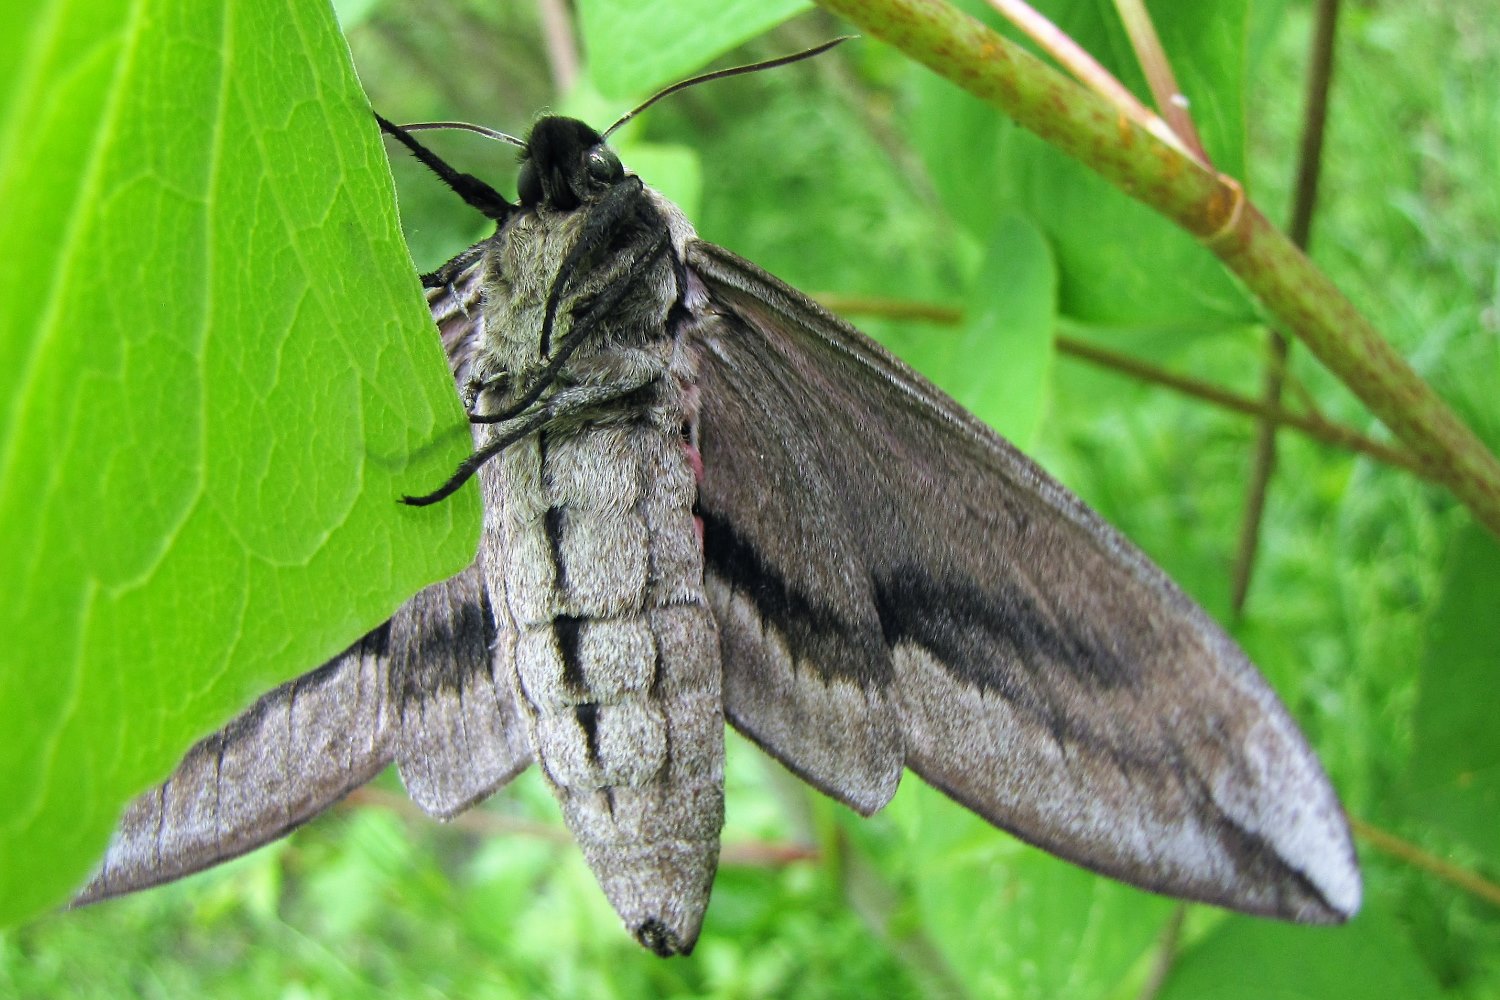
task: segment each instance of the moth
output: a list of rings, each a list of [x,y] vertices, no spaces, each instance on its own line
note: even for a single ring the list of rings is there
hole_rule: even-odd
[[[523,142],[517,203],[436,158],[403,127],[379,123],[496,225],[496,232],[424,279],[430,307],[475,426],[476,452],[443,486],[408,503],[436,503],[477,473],[486,509],[481,551],[468,571],[425,590],[336,659],[273,691],[193,749],[163,785],[133,802],[81,903],[176,878],[280,837],[394,761],[414,802],[439,819],[455,816],[536,762],[605,894],[639,943],[663,957],[692,951],[710,897],[723,819],[723,728],[726,721],[811,785],[863,815],[883,807],[907,768],[989,822],[1062,857],[1142,888],[1257,914],[1315,923],[1342,921],[1358,909],[1362,889],[1345,817],[1324,773],[1287,713],[1232,639],[1137,549],[1041,469],[886,350],[754,264],[698,238],[680,210],[620,164],[604,134],[574,119],[543,116]]]

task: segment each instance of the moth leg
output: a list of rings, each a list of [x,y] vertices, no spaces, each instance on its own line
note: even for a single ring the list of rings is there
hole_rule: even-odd
[[[546,381],[565,384],[530,412],[546,411],[549,415],[546,422],[570,416],[580,410],[607,403],[646,387],[667,373],[667,363],[650,351],[638,348],[622,348],[611,354],[595,356],[574,364],[566,373],[554,376]],[[503,391],[518,378],[517,374],[507,371],[488,373],[481,370],[468,380],[463,391],[466,403],[472,394],[476,403],[479,394],[490,390]],[[533,385],[546,378],[546,367],[539,367],[522,381]],[[496,422],[485,419],[474,422]],[[506,419],[516,419],[520,414]]]
[[[645,225],[654,232],[657,227],[649,225],[658,218],[655,209],[640,198],[643,186],[638,178],[629,178],[626,182],[609,190],[588,213],[577,239],[559,265],[545,310],[540,339],[542,354],[550,353],[554,322],[565,290],[571,286],[575,276],[590,257],[602,250],[606,250],[622,231],[634,225]],[[621,277],[612,279],[604,287],[610,290],[603,296],[610,301],[605,308],[590,312],[600,316],[616,305],[634,282],[666,247],[667,239],[664,234],[630,257]]]
[[[564,388],[540,403],[533,410],[513,419],[488,443],[465,460],[445,483],[428,494],[402,496],[401,501],[409,506],[425,506],[441,501],[458,490],[489,460],[514,443],[544,427],[616,401],[649,386],[666,373],[666,363],[644,350],[622,350],[606,363],[583,365],[583,373],[594,372],[598,382]]]
[[[453,288],[466,270],[483,257],[488,245],[484,241],[469,248],[446,262],[436,270],[422,274],[420,278],[423,287],[429,289]]]
[[[491,372],[481,369],[475,371],[463,384],[460,390],[461,398],[468,414],[473,418],[481,395],[487,392],[492,392],[502,394],[508,390],[513,380],[513,373],[506,370]]]
[[[654,353],[643,349],[621,349],[612,354],[596,356],[574,366],[567,374],[569,385],[559,389],[539,405],[539,409],[547,414],[544,426],[566,422],[649,387],[667,374],[667,363]]]
[[[623,273],[594,298],[589,299],[583,317],[576,319],[562,347],[530,381],[520,398],[496,414],[470,415],[472,423],[499,423],[513,418],[533,405],[556,379],[581,345],[586,342],[588,333],[617,307],[642,276],[668,251],[670,244],[667,235],[662,235],[629,259]],[[550,333],[561,298],[561,289],[564,278],[560,276],[554,284],[547,302],[541,339],[544,354],[550,341]],[[577,307],[571,313],[576,317]]]

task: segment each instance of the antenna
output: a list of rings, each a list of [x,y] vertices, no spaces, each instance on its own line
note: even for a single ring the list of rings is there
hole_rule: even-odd
[[[674,93],[699,84],[728,77],[779,67],[816,56],[856,36],[847,35],[835,38],[803,51],[755,63],[708,72],[671,85],[659,91],[622,116],[604,131],[602,136],[606,139],[619,128],[634,117],[660,100]]]
[[[525,141],[507,133],[472,123],[455,121],[435,121],[433,122],[421,122],[406,124],[398,127],[405,131],[412,132],[427,130],[463,130],[472,132],[494,140],[502,141],[524,149],[526,145]]]
[[[395,125],[376,113],[375,117],[382,132],[395,138],[468,204],[496,222],[505,220],[515,208],[490,186],[478,178],[455,169],[412,137],[406,128]]]

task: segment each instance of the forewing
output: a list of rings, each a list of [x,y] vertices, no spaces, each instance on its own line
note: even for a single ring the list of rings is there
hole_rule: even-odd
[[[482,241],[461,254],[430,278],[425,293],[429,308],[458,386],[463,387],[470,379],[474,354],[483,332],[482,257],[489,241]]]
[[[686,251],[701,404],[702,508],[711,599],[724,631],[726,714],[751,736],[830,793],[843,797],[830,753],[847,757],[866,747],[835,747],[849,729],[898,727],[894,751],[924,779],[999,826],[1066,858],[1146,888],[1265,914],[1309,920],[1338,920],[1356,910],[1361,888],[1344,817],[1326,778],[1283,708],[1231,639],[1133,546],[1031,462],[892,355],[791,288],[719,247],[695,242]],[[859,712],[854,690],[877,711],[872,722],[829,720],[831,699]],[[881,762],[856,778],[889,766],[892,745],[869,748]],[[832,735],[804,731],[810,718],[836,726]]]
[[[402,779],[414,801],[432,815],[447,819],[493,792],[531,762],[531,750],[507,678],[494,676],[495,664],[506,662],[505,651],[516,641],[511,626],[499,627],[484,588],[480,563],[467,572],[437,587],[448,587],[446,598],[415,609],[415,614],[437,613],[398,634],[396,655],[407,663],[401,745],[396,755]],[[426,289],[427,300],[458,387],[465,387],[473,375],[474,355],[483,335],[483,256],[490,242],[483,240],[440,269],[441,278]]]
[[[164,883],[239,855],[285,834],[376,774],[391,759],[385,707],[387,631],[383,626],[319,669],[273,690],[223,729],[197,743],[165,783],[134,800],[124,812],[99,871],[73,902],[79,904]]]
[[[507,685],[493,678],[491,647],[495,632],[477,565],[452,579],[429,587],[403,606],[393,618],[321,668],[275,689],[223,729],[196,744],[166,782],[128,805],[99,871],[73,902],[84,903],[169,881],[249,851],[287,833],[396,761],[416,803],[436,815],[448,817],[499,787],[527,764],[531,756]]]
[[[431,586],[398,611],[390,624],[390,692],[398,717],[392,752],[407,792],[416,804],[433,815],[446,820],[493,793],[531,762],[531,750],[507,676],[496,676],[496,665],[504,661],[497,647],[514,642],[513,629],[498,629],[477,564],[458,576]]]

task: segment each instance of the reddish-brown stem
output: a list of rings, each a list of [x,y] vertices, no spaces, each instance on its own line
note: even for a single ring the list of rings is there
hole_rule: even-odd
[[[1421,869],[1450,884],[1493,905],[1500,907],[1500,886],[1468,870],[1445,860],[1399,837],[1358,818],[1350,817],[1350,825],[1359,838],[1374,848]]]
[[[1331,81],[1339,0],[1319,0],[1309,59],[1304,114],[1289,235],[1298,248],[1308,248],[1321,168],[1321,155],[1326,128],[1327,100]],[[1232,579],[1231,606],[1236,617],[1243,611],[1254,569],[1269,482],[1276,464],[1276,423],[1264,419],[1259,424]],[[1269,406],[1279,406],[1286,378],[1290,342],[1277,330],[1267,332],[1267,364],[1262,398]]]
[[[1158,110],[1173,132],[1204,165],[1211,163],[1201,140],[1171,66],[1143,0],[1115,0],[1115,5],[1148,83]]]
[[[1419,456],[1374,439],[1313,413],[1299,413],[1224,389],[1202,380],[1182,375],[1084,340],[1060,334],[1055,340],[1058,352],[1151,384],[1156,384],[1238,413],[1254,416],[1278,426],[1295,429],[1318,441],[1363,454],[1378,461],[1424,476],[1428,474]],[[827,308],[845,315],[877,315],[883,317],[955,325],[962,321],[962,310],[942,305],[820,292],[814,297]]]
[[[1198,237],[1246,286],[1282,327],[1293,333],[1417,455],[1424,474],[1447,486],[1491,532],[1500,537],[1500,463],[1322,272],[1246,198],[1234,179],[1217,175],[1124,117],[1103,99],[1065,77],[996,32],[942,0],[820,0],[824,7],[848,18],[866,32],[884,40],[1011,116],[1014,120]]]

